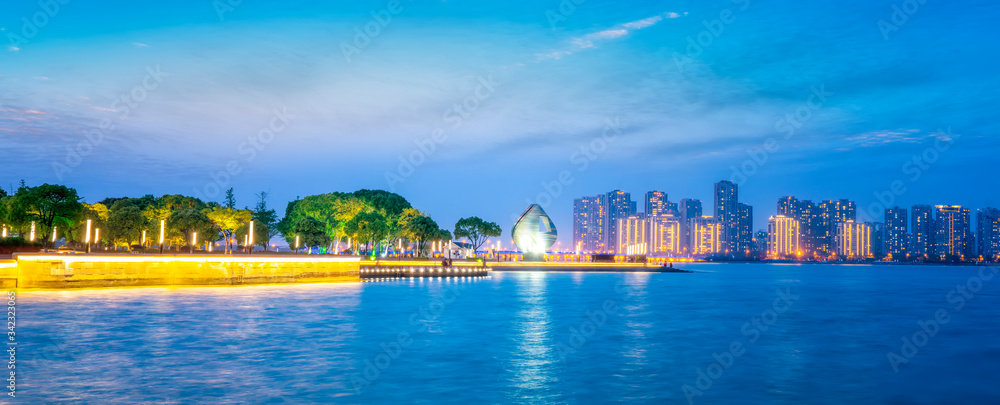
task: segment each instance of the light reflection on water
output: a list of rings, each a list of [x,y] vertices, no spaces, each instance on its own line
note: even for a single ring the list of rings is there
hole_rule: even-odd
[[[690,265],[709,272],[692,274],[498,273],[487,279],[413,279],[344,284],[244,287],[23,292],[18,297],[18,397],[26,403],[70,402],[367,403],[687,403],[681,390],[734,342],[744,342],[748,350],[695,401],[702,403],[887,403],[1000,402],[1000,388],[990,380],[1000,359],[1000,287],[989,283],[896,375],[886,360],[886,353],[899,350],[900,338],[918,331],[916,321],[929,318],[938,308],[953,308],[945,298],[949,290],[976,273],[974,268],[925,267]],[[753,344],[741,331],[741,326],[771,307],[777,290],[789,288],[801,297]],[[618,309],[569,352],[559,348],[610,300]],[[403,332],[412,340],[391,358],[383,353]],[[358,387],[356,378],[377,370],[369,385]],[[380,359],[389,359],[387,367],[368,368]]]

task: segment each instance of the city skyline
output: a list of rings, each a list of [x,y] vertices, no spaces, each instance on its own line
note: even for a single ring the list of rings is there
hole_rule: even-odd
[[[930,258],[958,257],[970,260],[981,257],[990,261],[1000,255],[1000,210],[993,207],[974,208],[941,204],[929,205],[919,204],[906,208],[895,205],[883,209],[881,219],[872,218],[849,199],[813,201],[786,195],[775,200],[774,211],[756,210],[771,213],[766,221],[755,225],[752,221],[754,207],[739,200],[739,186],[725,180],[714,183],[714,215],[705,215],[700,199],[683,198],[678,202],[670,201],[667,193],[655,190],[644,193],[644,211],[636,211],[637,202],[630,199],[631,194],[620,189],[574,200],[573,245],[562,250],[633,255],[637,254],[680,257],[720,255],[735,258],[758,259],[826,260],[831,257],[859,260],[891,257],[895,260],[907,260],[919,257]],[[734,219],[726,210],[738,207],[738,216]],[[727,233],[737,235],[727,242]]]

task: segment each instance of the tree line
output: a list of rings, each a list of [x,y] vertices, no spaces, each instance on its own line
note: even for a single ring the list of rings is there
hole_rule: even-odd
[[[289,202],[282,219],[268,205],[268,192],[257,193],[254,207],[237,208],[233,189],[228,189],[222,202],[206,202],[194,197],[179,195],[107,198],[92,204],[84,202],[75,189],[66,186],[46,184],[30,187],[21,182],[18,188],[9,192],[0,188],[0,224],[7,236],[29,239],[33,223],[35,240],[54,247],[53,236],[74,248],[82,248],[87,241],[86,222],[91,221],[91,242],[113,249],[136,249],[159,245],[161,223],[164,230],[164,245],[174,248],[204,246],[222,241],[227,254],[252,239],[255,245],[267,249],[271,239],[280,235],[291,246],[337,253],[346,250],[357,253],[378,254],[393,250],[400,245],[410,246],[421,256],[433,242],[466,238],[476,251],[491,237],[499,237],[502,232],[498,224],[475,217],[463,218],[457,222],[453,232],[442,228],[427,214],[414,208],[403,196],[382,190],[360,190],[350,193],[338,192],[309,196]]]

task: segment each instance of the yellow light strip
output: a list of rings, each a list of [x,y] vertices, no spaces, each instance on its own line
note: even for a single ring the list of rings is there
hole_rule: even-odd
[[[206,263],[210,262],[217,263],[238,262],[247,263],[339,263],[360,262],[360,257],[312,257],[308,258],[300,257],[236,256],[124,256],[102,255],[15,255],[16,260],[21,261],[44,262],[56,262],[61,261],[69,264],[77,262],[101,262],[134,263],[154,262],[158,263],[179,262]]]

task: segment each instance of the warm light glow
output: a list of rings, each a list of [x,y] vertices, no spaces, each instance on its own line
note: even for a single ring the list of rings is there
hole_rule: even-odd
[[[300,242],[299,235],[296,235],[295,240],[295,248],[296,250],[299,249]]]
[[[36,228],[35,221],[31,221],[30,232],[30,239],[28,239],[32,242],[34,242],[36,237]]]
[[[89,244],[91,240],[91,233],[92,221],[91,219],[87,219],[86,224],[86,229],[85,244]]]
[[[165,263],[173,262],[214,263],[312,263],[335,262],[359,262],[361,258],[355,257],[311,256],[307,258],[303,256],[286,257],[278,256],[263,256],[259,255],[234,257],[234,256],[185,255],[171,256],[145,255],[37,255],[28,254],[16,256],[17,261],[48,262],[55,262],[62,261],[68,264],[79,262],[138,263],[146,262]]]
[[[254,221],[251,220],[249,226],[248,242],[248,246],[252,246],[254,241]]]
[[[100,243],[100,236],[99,238],[100,232],[100,228],[96,228],[95,230],[95,234],[94,239],[95,239],[95,243]]]
[[[197,236],[198,236],[197,232],[193,232],[192,239],[192,246],[196,245],[197,243]]]
[[[53,229],[52,241],[54,244],[57,240],[57,227],[54,226]]]
[[[165,220],[161,219],[161,223],[159,239],[159,243],[161,246],[164,242],[165,224]]]
[[[146,242],[146,230],[143,230],[142,233],[141,243],[145,248]]]

